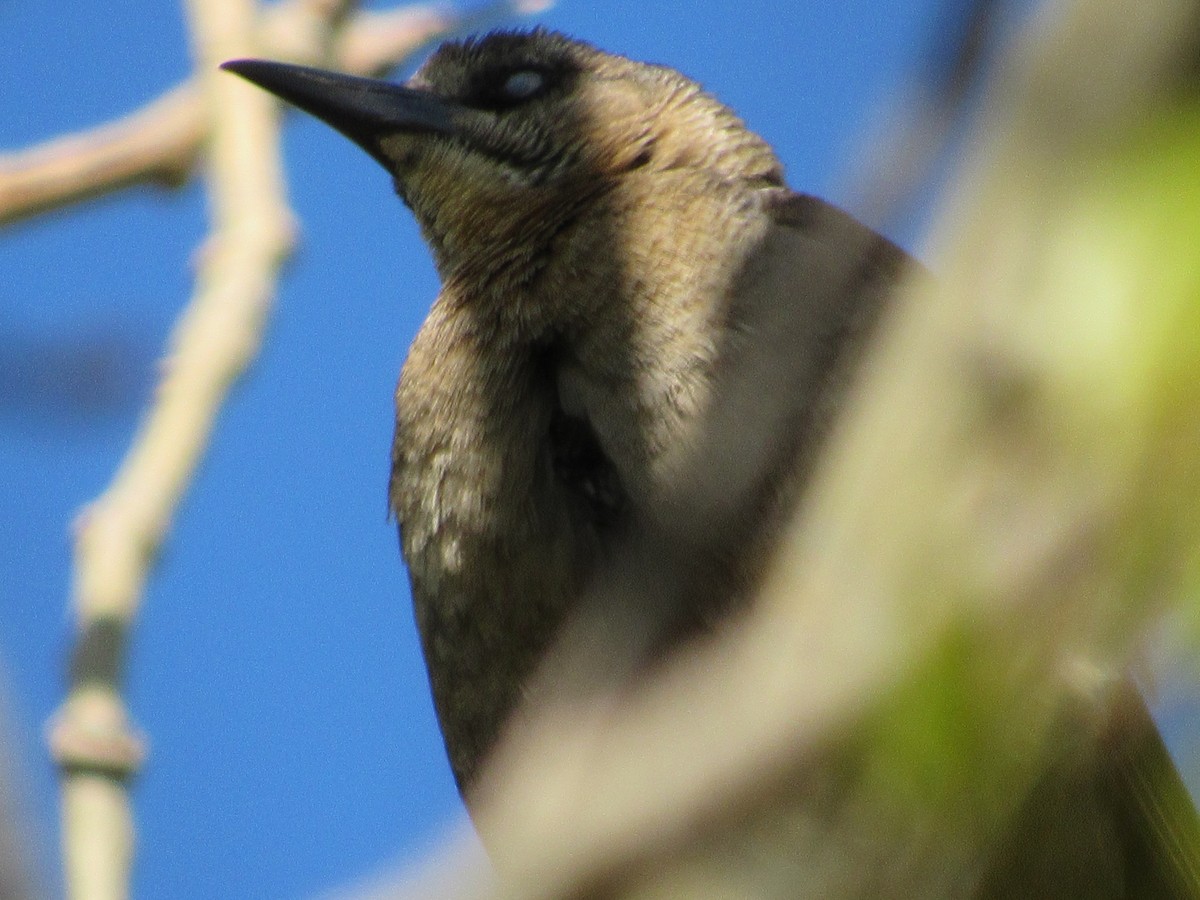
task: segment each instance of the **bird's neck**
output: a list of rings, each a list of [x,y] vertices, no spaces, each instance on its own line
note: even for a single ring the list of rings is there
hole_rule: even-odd
[[[709,400],[715,366],[731,338],[729,312],[734,283],[747,257],[770,226],[756,192],[742,185],[708,180],[703,172],[681,170],[628,176],[578,223],[572,236],[554,253],[555,265],[545,272],[541,307],[566,331],[557,375],[560,401],[572,412],[591,422],[634,496],[649,497],[682,462]]]
[[[473,782],[477,762],[491,749],[507,716],[562,619],[564,604],[580,590],[591,548],[557,489],[546,446],[553,411],[552,386],[538,376],[536,359],[486,317],[474,316],[472,307],[445,297],[436,305],[410,350],[396,394],[397,421],[390,499],[399,524],[436,707],[460,789]]]
[[[581,213],[612,187],[608,179],[583,179],[551,189],[530,186],[516,202],[508,192],[478,186],[470,193],[451,202],[432,202],[417,213],[422,232],[433,253],[435,264],[444,287],[439,301],[445,305],[464,303],[476,307],[476,313],[503,312],[496,304],[503,304],[509,313],[522,312],[518,299],[531,293],[562,235],[571,232]],[[506,328],[518,330],[523,317],[510,315]],[[453,195],[464,193],[461,185],[450,183],[445,189]]]
[[[534,666],[585,585],[606,539],[568,493],[555,470],[552,423],[562,413],[587,422],[632,499],[650,497],[686,447],[689,430],[705,405],[729,290],[743,251],[763,229],[751,204],[730,203],[727,197],[682,189],[663,195],[662,173],[655,184],[624,186],[554,232],[542,266],[513,278],[512,269],[493,268],[490,278],[451,277],[410,350],[396,395],[397,423],[391,501],[399,521],[438,712],[461,786],[471,781],[473,761],[490,747]]]

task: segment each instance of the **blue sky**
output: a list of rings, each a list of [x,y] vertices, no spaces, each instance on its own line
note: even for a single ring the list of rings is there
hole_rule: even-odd
[[[134,636],[127,682],[132,711],[150,743],[150,761],[134,787],[139,843],[135,893],[139,898],[295,897],[334,887],[421,854],[462,816],[433,718],[394,527],[384,516],[392,389],[408,344],[438,286],[414,224],[379,167],[348,141],[300,115],[287,124],[285,146],[291,200],[302,225],[302,246],[285,271],[262,357],[221,416],[215,440],[165,546]],[[29,809],[47,878],[56,879],[57,795],[40,739],[42,724],[60,701],[69,625],[69,523],[79,507],[103,488],[125,450],[153,377],[157,352],[190,290],[189,260],[205,231],[204,194],[198,181],[176,193],[143,188],[0,232],[0,660]],[[845,176],[888,102],[917,71],[942,0],[645,3],[566,1],[534,20],[629,56],[672,65],[702,82],[776,146],[794,187],[844,202]],[[181,12],[162,0],[72,4],[69,13],[27,0],[0,1],[0,148],[15,148],[129,112],[188,74],[189,58]],[[892,235],[913,247],[915,231]]]

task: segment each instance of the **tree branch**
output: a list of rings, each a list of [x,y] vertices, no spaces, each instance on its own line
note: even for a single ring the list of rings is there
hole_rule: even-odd
[[[184,184],[195,170],[206,134],[205,104],[198,77],[174,87],[139,110],[123,118],[0,157],[0,225],[8,224],[86,199],[106,195],[139,183],[175,187]],[[345,11],[336,5],[289,0],[266,11],[259,31],[260,39],[245,46],[244,55],[262,54],[294,62],[325,62],[355,74],[376,75],[392,68],[428,40],[461,22],[463,17],[440,7],[418,6],[379,12],[362,12],[350,17],[333,42],[328,22],[319,19],[320,7],[330,7],[326,15],[345,15]]]
[[[268,95],[218,70],[220,61],[260,53],[307,62],[327,62],[370,75],[390,68],[434,35],[476,18],[423,6],[354,15],[350,0],[288,0],[260,13],[253,0],[188,0],[197,75],[130,117],[83,134],[63,138],[0,161],[0,224],[140,182],[182,183],[207,150],[211,232],[201,255],[194,293],[172,334],[157,394],[109,488],[83,511],[76,522],[74,599],[78,632],[71,659],[69,696],[49,725],[48,742],[62,773],[64,856],[69,897],[110,900],[128,897],[134,834],[127,784],[146,756],[143,741],[131,724],[120,690],[126,638],[158,550],[209,440],[219,410],[231,388],[257,354],[280,267],[293,248],[294,225],[286,200],[279,150],[280,104]],[[534,5],[511,0],[483,8],[492,16]]]
[[[64,845],[68,891],[72,897],[117,898],[127,896],[133,832],[126,782],[144,755],[131,726],[118,688],[125,632],[137,609],[149,569],[211,432],[213,421],[227,392],[255,354],[279,265],[291,250],[293,229],[279,168],[277,110],[268,98],[218,74],[219,61],[253,50],[256,19],[253,0],[192,0],[190,8],[199,76],[195,81],[210,123],[212,233],[198,272],[196,294],[174,332],[158,395],[113,483],[81,516],[77,528],[75,602],[81,634],[73,662],[71,692],[50,733],[52,750],[63,771]]]

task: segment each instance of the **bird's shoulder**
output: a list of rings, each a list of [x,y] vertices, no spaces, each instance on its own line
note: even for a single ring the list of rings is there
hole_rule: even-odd
[[[818,197],[784,188],[758,191],[755,201],[764,225],[746,252],[731,285],[727,324],[732,332],[752,335],[756,354],[769,356],[792,349],[814,361],[825,355],[817,351],[834,339],[837,343],[873,324],[905,278],[924,271],[918,262],[898,245],[842,209]]]
[[[774,237],[783,242],[790,242],[793,250],[798,246],[807,247],[810,254],[816,255],[823,251],[836,259],[837,266],[867,279],[895,282],[907,274],[923,270],[919,262],[897,244],[841,208],[817,196],[784,188],[761,192],[761,206],[771,224]]]

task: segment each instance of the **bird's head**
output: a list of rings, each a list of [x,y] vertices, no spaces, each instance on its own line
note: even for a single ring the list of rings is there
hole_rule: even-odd
[[[392,174],[399,194],[414,211],[443,269],[454,266],[460,247],[478,253],[480,246],[529,241],[537,233],[549,235],[581,205],[632,172],[690,168],[704,171],[711,178],[762,185],[782,184],[782,171],[771,149],[728,109],[676,71],[615,56],[553,32],[497,32],[481,38],[443,44],[405,86],[270,61],[237,60],[223,66],[330,124],[360,145]]]

